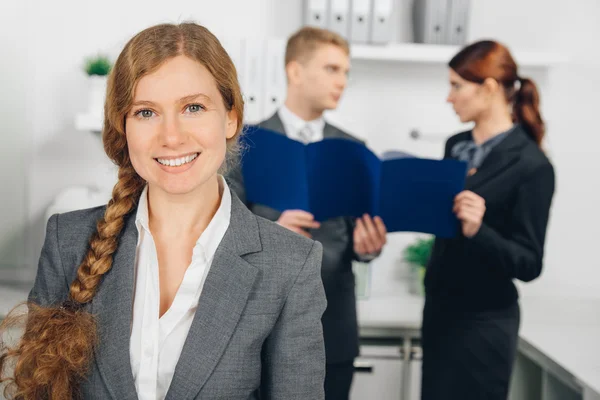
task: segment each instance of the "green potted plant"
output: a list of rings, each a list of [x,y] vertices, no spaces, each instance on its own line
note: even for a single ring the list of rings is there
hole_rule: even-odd
[[[112,68],[112,64],[110,60],[106,55],[100,54],[90,57],[85,60],[84,70],[88,77],[89,85],[89,93],[88,114],[95,116],[101,116],[103,112],[104,102],[107,83],[107,78]]]
[[[424,292],[423,283],[426,267],[430,257],[434,239],[433,237],[428,237],[417,239],[403,250],[402,257],[403,261],[407,263],[411,270],[413,278],[411,288],[411,293],[422,295]]]

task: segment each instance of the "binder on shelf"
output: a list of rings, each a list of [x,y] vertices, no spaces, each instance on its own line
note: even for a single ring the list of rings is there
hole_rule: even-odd
[[[282,39],[269,39],[266,43],[265,71],[264,82],[265,86],[263,100],[263,114],[265,118],[270,116],[284,103],[287,88],[287,84],[285,72],[285,52],[286,42]]]
[[[372,0],[353,0],[352,2],[350,24],[350,41],[354,43],[367,43],[369,40],[369,35],[371,23]]]
[[[469,16],[470,4],[470,0],[450,0],[447,26],[448,38],[447,43],[449,44],[462,46],[462,45],[466,44],[466,40]]]
[[[373,0],[373,4],[371,16],[371,31],[370,42],[376,44],[385,44],[391,41],[393,23],[392,22],[392,18],[394,7],[394,0]]]
[[[264,119],[263,106],[264,85],[263,84],[265,60],[265,42],[264,38],[246,38],[243,45],[244,71],[243,75],[244,83],[242,89],[245,102],[245,122],[250,123],[256,123]]]
[[[414,0],[413,9],[413,22],[414,40],[416,43],[435,44],[448,44],[448,22],[449,0]]]
[[[459,222],[453,211],[454,197],[463,190],[467,171],[467,163],[450,159],[440,160],[419,158],[396,152],[389,157],[380,158],[364,145],[355,141],[338,138],[331,138],[306,145],[291,139],[281,133],[257,127],[248,127],[243,138],[246,149],[241,161],[247,200],[253,203],[261,204],[277,210],[300,209],[312,213],[318,222],[339,216],[358,217],[366,213],[382,218],[389,232],[406,231],[429,233],[444,237],[453,237],[459,232]]]
[[[305,25],[315,26],[317,27],[326,28],[328,21],[328,0],[304,0],[304,21]]]
[[[337,33],[345,38],[349,38],[349,29],[350,7],[350,0],[329,0],[330,4],[329,16],[327,28],[332,31]]]

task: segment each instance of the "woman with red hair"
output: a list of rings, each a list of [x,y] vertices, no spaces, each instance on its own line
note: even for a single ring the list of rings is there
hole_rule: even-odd
[[[25,315],[13,312],[0,324],[0,397],[17,400],[130,399],[148,400],[213,399],[242,400],[257,399],[324,400],[325,352],[321,319],[327,303],[320,273],[323,245],[254,215],[229,188],[223,174],[239,154],[239,138],[243,133],[244,102],[235,66],[218,39],[205,27],[192,22],[176,24],[159,24],[140,31],[125,44],[109,76],[102,137],[106,155],[120,168],[110,201],[104,206],[53,215],[48,221],[45,240]],[[25,329],[17,342],[2,334],[12,327]]]
[[[465,47],[450,62],[450,92],[447,99],[462,122],[474,122],[473,129],[450,137],[446,143],[444,157],[462,160],[470,164],[465,190],[455,197],[454,211],[461,223],[461,231],[452,239],[436,239],[425,280],[426,292],[422,332],[424,358],[423,363],[422,400],[457,399],[506,399],[517,347],[520,313],[517,290],[512,280],[530,281],[538,277],[542,271],[545,236],[555,184],[554,168],[541,149],[545,131],[539,108],[539,95],[534,81],[519,76],[516,64],[507,48],[495,41],[480,41]]]

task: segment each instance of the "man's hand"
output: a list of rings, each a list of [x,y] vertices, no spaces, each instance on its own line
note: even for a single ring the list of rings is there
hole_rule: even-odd
[[[311,238],[311,235],[305,229],[319,228],[320,223],[314,220],[314,216],[312,214],[302,210],[287,210],[282,213],[277,222],[279,224],[294,232],[298,233],[306,237]]]
[[[354,230],[354,250],[357,255],[370,255],[379,253],[387,241],[386,237],[387,231],[385,225],[380,217],[371,218],[367,213],[363,217],[356,220],[356,226]]]

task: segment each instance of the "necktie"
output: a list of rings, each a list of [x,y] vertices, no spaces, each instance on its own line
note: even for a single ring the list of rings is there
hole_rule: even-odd
[[[308,124],[298,131],[298,136],[301,141],[306,144],[310,143],[312,138],[312,132]]]

